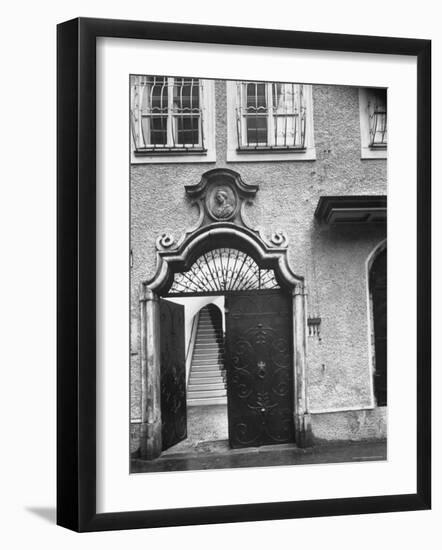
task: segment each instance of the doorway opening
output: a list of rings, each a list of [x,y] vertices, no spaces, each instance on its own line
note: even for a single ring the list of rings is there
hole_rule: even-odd
[[[287,294],[278,289],[229,292],[219,296],[169,297],[161,300],[161,308],[174,311],[173,324],[163,315],[160,329],[162,346],[161,369],[161,398],[163,451],[177,452],[181,450],[198,449],[212,450],[210,447],[243,448],[294,442],[294,392],[291,303]],[[205,303],[192,318],[193,310]]]
[[[146,436],[142,439],[141,456],[149,459],[158,457],[162,452],[174,449],[189,437],[189,415],[201,411],[194,398],[224,400],[227,392],[227,424],[229,448],[246,448],[294,442],[301,447],[307,445],[310,432],[310,420],[306,406],[305,363],[305,297],[303,279],[293,274],[288,265],[286,248],[272,248],[250,230],[225,223],[194,232],[174,249],[161,251],[156,276],[143,285],[142,306],[142,332],[145,344],[142,348],[142,364],[145,369],[146,390],[143,399]],[[214,306],[203,311],[201,317],[213,323],[206,330],[216,335],[220,324],[213,307],[218,307],[221,313],[223,332],[222,362],[211,362],[221,351],[212,349],[209,361],[193,361],[201,367],[214,366],[221,374],[200,367],[200,384],[208,384],[211,377],[219,378],[210,389],[197,389],[195,377],[189,378],[196,340],[190,352],[189,334],[199,326],[194,314],[185,316],[186,305],[192,300],[206,300],[195,308],[198,312],[205,306]],[[197,350],[203,350],[203,342],[199,342]],[[215,304],[216,300],[224,300],[223,304]]]
[[[228,448],[227,382],[226,377],[225,352],[225,314],[224,310],[225,298],[222,294],[218,296],[198,296],[174,298],[170,296],[166,299],[184,306],[186,376],[187,437],[172,447],[165,454],[186,451],[220,448]]]
[[[373,359],[374,367],[373,371],[374,393],[376,404],[379,407],[387,405],[387,250],[384,244],[378,251],[370,267],[369,278],[369,285],[372,314],[372,321],[374,341],[374,355]]]

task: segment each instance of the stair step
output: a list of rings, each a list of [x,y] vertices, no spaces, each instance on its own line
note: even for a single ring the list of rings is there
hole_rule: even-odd
[[[197,368],[191,373],[191,377],[195,372],[195,374],[199,374],[203,372],[208,372],[206,373],[212,372],[216,372],[220,373],[223,372],[221,367],[218,365],[209,365],[205,366],[202,366],[198,368]]]
[[[222,389],[211,390],[201,391],[196,391],[188,392],[188,396],[192,398],[193,399],[197,398],[216,397],[222,397],[226,396],[226,389],[222,388]]]
[[[214,398],[208,398],[190,399],[187,401],[187,405],[190,406],[194,406],[215,405],[227,405],[227,397],[218,397]]]
[[[196,385],[213,384],[218,383],[225,384],[224,378],[221,374],[217,376],[197,376],[199,377],[192,376],[190,381],[189,382],[189,387]]]
[[[189,383],[193,382],[194,380],[203,379],[216,378],[221,376],[221,377],[225,378],[225,376],[221,370],[219,369],[215,369],[217,370],[200,371],[196,371],[192,373],[190,379],[189,378]]]
[[[195,360],[192,364],[192,368],[195,367],[203,367],[208,365],[212,366],[216,366],[220,368],[224,367],[223,366],[223,361],[221,361],[216,355],[215,357]]]
[[[198,342],[198,340],[195,344],[195,348],[198,347],[206,349],[208,348],[212,348],[218,350],[219,350],[220,347],[218,343],[213,341],[208,340],[206,341],[202,341]]]
[[[192,362],[192,366],[194,365],[210,363],[219,364],[223,364],[223,356],[219,354],[200,354],[196,356]]]
[[[203,360],[198,360],[197,362],[193,362],[192,365],[191,369],[196,368],[204,368],[210,366],[216,367],[222,369],[223,367],[223,362],[219,360],[216,356],[215,358],[211,358]]]
[[[216,365],[220,367],[224,366],[223,365],[223,362],[220,357],[219,358],[217,354],[212,357],[200,357],[192,361],[192,367],[204,367],[204,365]]]
[[[222,381],[220,382],[208,384],[191,384],[188,386],[187,395],[190,397],[196,393],[203,391],[214,391],[221,390],[225,391],[227,389]]]
[[[225,380],[226,378],[224,372],[218,369],[219,370],[207,371],[199,371],[192,374],[189,379],[189,385],[200,380],[210,380],[212,381],[218,378],[220,380]]]

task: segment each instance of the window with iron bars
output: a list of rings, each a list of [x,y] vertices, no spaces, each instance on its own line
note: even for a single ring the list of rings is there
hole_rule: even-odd
[[[237,82],[237,103],[236,114],[238,150],[243,152],[261,150],[290,151],[297,150],[304,151],[306,138],[306,109],[303,84],[252,82]]]
[[[386,148],[387,144],[387,93],[386,89],[371,89],[369,95],[368,103],[369,123],[369,135],[370,133],[369,146],[372,148]]]
[[[156,76],[131,75],[131,129],[135,154],[153,154],[202,153],[206,151],[204,142],[202,98],[203,88],[201,80],[194,78]]]

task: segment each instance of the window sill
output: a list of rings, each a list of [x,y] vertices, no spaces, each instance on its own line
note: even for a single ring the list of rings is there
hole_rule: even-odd
[[[237,148],[236,150],[238,154],[253,154],[257,152],[272,153],[301,153],[301,154],[306,152],[307,148],[303,147],[288,147],[266,146],[262,146],[256,145],[258,146],[246,146]]]
[[[387,147],[372,147],[366,146],[368,147],[361,147],[361,159],[387,159]]]
[[[159,155],[163,156],[170,155],[176,156],[177,155],[199,155],[207,153],[207,149],[198,147],[188,147],[190,148],[183,147],[177,148],[169,147],[162,148],[153,148],[139,149],[134,151],[134,155],[137,157],[148,156],[155,156]]]
[[[314,147],[298,148],[282,148],[257,146],[256,147],[237,149],[229,149],[227,152],[227,162],[268,162],[291,161],[309,161],[316,160],[316,151]]]
[[[131,151],[131,164],[154,164],[177,163],[212,163],[216,161],[215,149],[201,149],[192,148],[191,150],[175,149],[171,149],[164,150],[147,150]]]

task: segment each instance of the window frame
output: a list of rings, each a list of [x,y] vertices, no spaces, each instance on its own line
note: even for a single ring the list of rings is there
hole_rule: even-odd
[[[281,152],[292,151],[296,150],[305,151],[305,133],[301,145],[281,145],[277,143],[279,137],[275,132],[277,128],[276,119],[288,119],[298,115],[289,112],[283,113],[279,113],[274,104],[274,85],[280,83],[271,82],[255,82],[237,82],[237,93],[239,96],[237,99],[237,109],[239,103],[241,112],[237,114],[237,124],[239,119],[239,124],[241,128],[241,136],[244,142],[248,132],[248,128],[247,124],[249,117],[263,118],[267,121],[266,128],[267,138],[265,142],[256,142],[252,145],[244,143],[239,143],[241,139],[238,133],[238,151],[243,152],[247,152],[257,150],[269,150]],[[257,107],[257,109],[263,109],[261,113],[255,113],[247,112],[247,102],[248,96],[247,87],[252,84],[256,86],[262,84],[265,86],[264,92],[265,102],[265,107]],[[293,86],[298,87],[298,97],[301,97],[301,88],[305,85],[296,83],[281,83]],[[300,114],[302,107],[300,101],[298,106]],[[275,137],[275,143],[272,144],[273,137]]]
[[[226,82],[227,106],[227,132],[228,136],[227,153],[227,162],[281,161],[306,160],[316,160],[316,152],[314,142],[312,85],[307,84],[293,83],[303,86],[303,93],[306,112],[306,126],[304,142],[304,147],[269,145],[258,145],[239,147],[239,139],[237,123],[238,106],[238,84],[254,83],[245,81],[230,80]],[[274,114],[272,94],[267,91],[272,89],[274,82],[265,81],[267,102],[266,116],[268,121],[267,126],[267,135],[274,131]],[[241,119],[240,123],[245,126],[242,132],[246,131],[246,115],[240,113]]]
[[[173,103],[175,80],[184,77],[178,76],[157,75],[167,77],[167,142],[165,146],[158,146],[154,149],[137,150],[132,130],[130,132],[131,164],[173,163],[216,162],[215,147],[215,88],[213,80],[203,79],[196,77],[185,77],[198,79],[203,91],[199,98],[202,121],[199,125],[199,147],[191,144],[182,144],[177,147],[172,147],[173,139],[172,135],[174,119],[181,114],[174,114]],[[130,87],[132,76],[141,76],[139,75],[130,75]],[[204,148],[201,146],[204,138]]]
[[[385,146],[371,145],[370,128],[370,120],[369,103],[371,98],[373,98],[372,88],[359,88],[359,110],[361,146],[361,159],[386,159],[388,156],[388,137]],[[386,89],[387,99],[386,103],[387,121],[387,136],[388,134],[388,89]]]

